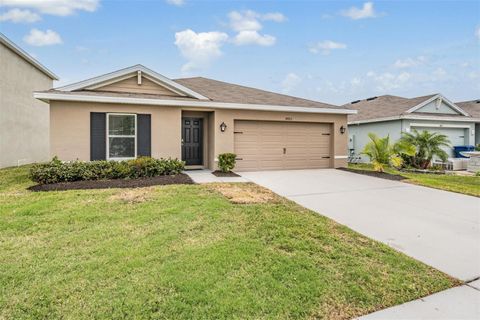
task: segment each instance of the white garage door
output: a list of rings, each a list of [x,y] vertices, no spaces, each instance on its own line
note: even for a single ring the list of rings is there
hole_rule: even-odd
[[[242,171],[296,169],[319,168],[327,168],[332,166],[331,144],[331,125],[322,123],[300,123],[265,121],[245,121],[235,120],[234,137],[234,151],[237,155],[237,161],[236,170]]]
[[[416,129],[419,132],[424,131],[435,132],[446,135],[450,141],[452,148],[442,148],[450,155],[448,156],[453,156],[453,146],[461,146],[465,145],[465,140],[466,142],[465,135],[467,130],[463,128],[449,128],[417,127],[412,127],[412,129]]]

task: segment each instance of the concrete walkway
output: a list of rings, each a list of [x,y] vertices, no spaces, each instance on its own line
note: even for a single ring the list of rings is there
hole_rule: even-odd
[[[188,170],[184,172],[188,175],[189,175],[192,180],[197,183],[204,183],[225,182],[249,182],[249,180],[243,177],[217,177],[213,175],[211,170],[205,169],[201,169],[203,170]]]
[[[305,170],[254,172],[242,173],[242,176],[308,208],[349,227],[371,238],[382,242],[410,256],[463,281],[472,281],[467,285],[452,289],[424,298],[368,315],[363,319],[440,319],[480,319],[480,281],[473,281],[480,277],[480,199],[478,198],[395,181],[391,181],[343,171],[331,169],[332,170]]]
[[[358,318],[361,320],[391,319],[443,319],[447,320],[458,319],[478,320],[480,317],[480,291],[465,285],[450,289],[431,295],[427,297],[389,308]]]

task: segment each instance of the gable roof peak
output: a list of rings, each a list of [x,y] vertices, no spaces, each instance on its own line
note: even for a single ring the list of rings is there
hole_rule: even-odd
[[[137,64],[132,66],[108,73],[82,81],[65,86],[54,88],[59,91],[68,91],[66,92],[97,88],[105,84],[112,83],[123,80],[127,77],[134,76],[137,72],[141,72],[149,76],[149,79],[164,87],[181,95],[202,100],[208,100],[208,98],[186,87],[181,84],[158,73],[153,70],[148,68],[141,64]]]

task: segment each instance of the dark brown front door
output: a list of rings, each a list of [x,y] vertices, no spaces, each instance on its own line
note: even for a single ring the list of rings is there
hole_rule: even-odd
[[[203,165],[203,119],[197,118],[184,117],[182,120],[182,160],[186,162],[186,165]]]

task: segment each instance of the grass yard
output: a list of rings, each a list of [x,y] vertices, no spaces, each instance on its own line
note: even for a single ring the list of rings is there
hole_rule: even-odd
[[[136,189],[89,190],[34,193],[24,189],[32,184],[27,179],[28,167],[0,170],[0,319],[103,319],[107,318],[164,319],[237,319],[241,318],[270,319],[312,319],[316,318],[345,319],[408,301],[454,286],[459,282],[382,244],[364,237],[332,221],[250,184],[235,184],[230,187],[243,190],[237,199],[227,186],[189,185],[153,187]]]
[[[480,197],[480,177],[476,176],[465,176],[449,175],[433,174],[411,173],[401,172],[392,168],[388,168],[385,172],[401,175],[409,179],[404,181],[406,182],[438,189],[460,193]],[[354,169],[373,170],[371,164],[349,164],[349,168]]]

